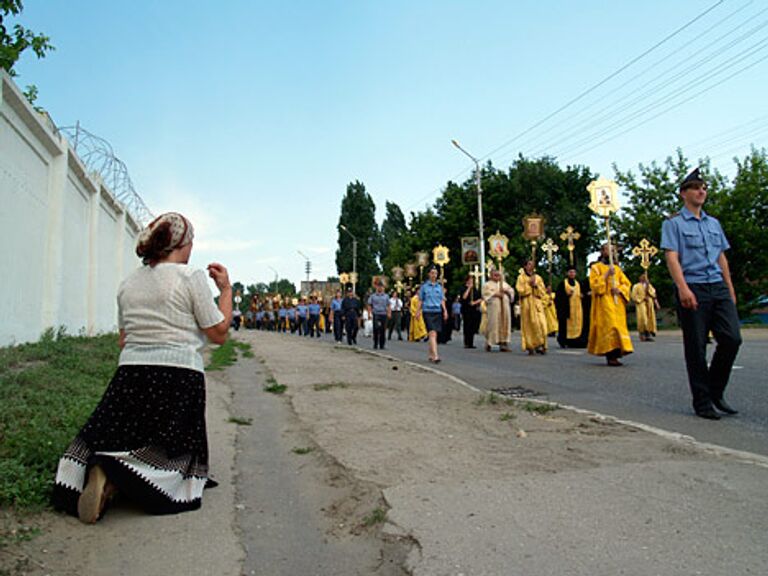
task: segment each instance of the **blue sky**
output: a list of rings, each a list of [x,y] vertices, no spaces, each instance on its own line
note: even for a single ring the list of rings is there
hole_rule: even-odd
[[[340,202],[349,181],[361,180],[377,204],[377,218],[383,220],[385,200],[397,203],[407,214],[434,202],[447,180],[469,178],[472,164],[449,143],[453,137],[474,154],[504,168],[518,155],[555,155],[562,164],[583,164],[611,178],[613,161],[623,170],[666,157],[679,146],[694,158],[708,154],[723,172],[733,173],[732,155],[744,155],[752,143],[763,147],[768,130],[768,28],[768,8],[762,0],[597,1],[364,1],[180,1],[26,0],[21,23],[50,37],[57,50],[39,61],[26,54],[17,67],[19,85],[37,84],[40,103],[60,126],[79,124],[108,141],[128,169],[135,187],[154,213],[175,209],[189,215],[196,227],[195,266],[218,260],[229,267],[231,278],[247,284],[283,276],[297,283],[305,277],[303,252],[312,260],[314,278],[333,276]],[[668,40],[540,126],[539,122],[671,35]]]

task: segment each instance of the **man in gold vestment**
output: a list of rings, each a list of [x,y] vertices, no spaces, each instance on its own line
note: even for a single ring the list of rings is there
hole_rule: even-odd
[[[486,304],[486,322],[484,335],[486,340],[485,350],[490,352],[491,346],[498,345],[502,352],[508,352],[512,329],[512,303],[514,299],[514,291],[510,285],[503,281],[500,270],[494,269],[491,273],[491,277],[482,289],[482,297]]]
[[[639,277],[639,282],[632,287],[631,293],[631,297],[636,306],[637,316],[637,327],[641,341],[652,341],[656,334],[657,329],[656,318],[656,311],[660,306],[657,300],[655,288],[650,283],[645,273]]]
[[[418,289],[418,285],[414,287],[414,292],[409,304],[410,310],[410,319],[408,335],[408,341],[420,341],[428,336],[428,334],[424,320],[422,315],[415,316],[419,308]]]
[[[546,286],[546,297],[544,301],[545,316],[547,323],[547,334],[552,335],[556,333],[558,329],[558,326],[556,310],[556,295],[552,291],[550,286]]]
[[[588,353],[596,355],[605,355],[608,366],[621,366],[620,357],[632,353],[633,349],[626,322],[626,305],[630,299],[631,283],[618,265],[609,263],[609,245],[602,245],[600,260],[590,267],[590,288],[592,293],[591,321],[588,345]]]
[[[533,260],[528,260],[519,275],[516,284],[516,288],[520,303],[520,319],[521,325],[522,347],[530,355],[536,353],[545,354],[547,349],[547,322],[544,307],[544,302],[547,297],[547,292],[543,279],[535,273]]]

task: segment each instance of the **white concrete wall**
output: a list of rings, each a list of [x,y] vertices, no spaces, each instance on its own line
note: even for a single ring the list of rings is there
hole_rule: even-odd
[[[46,328],[64,327],[69,334],[92,334],[117,330],[116,290],[121,280],[141,263],[133,252],[139,227],[97,176],[88,174],[82,163],[63,137],[56,133],[49,118],[34,111],[7,74],[0,70],[0,267],[3,279],[0,283],[0,346],[36,340]]]

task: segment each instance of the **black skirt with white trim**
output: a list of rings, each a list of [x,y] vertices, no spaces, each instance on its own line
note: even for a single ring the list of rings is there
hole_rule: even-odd
[[[98,463],[118,490],[151,514],[171,514],[200,508],[203,489],[217,484],[208,478],[208,451],[205,415],[205,378],[202,372],[184,368],[152,365],[128,365],[119,367],[95,410],[59,461],[52,499],[55,508],[77,516],[77,502],[86,482],[88,469]]]

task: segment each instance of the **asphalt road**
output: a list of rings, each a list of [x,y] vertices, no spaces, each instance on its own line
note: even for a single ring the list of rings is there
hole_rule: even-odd
[[[476,338],[477,349],[464,349],[461,334],[455,333],[452,341],[439,347],[442,360],[439,369],[462,379],[482,390],[520,386],[534,391],[546,399],[692,436],[700,441],[768,456],[768,330],[743,330],[743,341],[725,397],[741,413],[715,422],[693,416],[683,357],[681,334],[676,331],[660,333],[655,342],[641,342],[633,335],[635,353],[625,358],[623,368],[607,367],[603,358],[588,355],[585,350],[559,349],[554,338],[549,339],[550,351],[546,356],[529,356],[521,351],[518,331],[513,336],[511,353],[484,352],[482,337]],[[385,352],[393,356],[428,365],[426,343],[388,341]],[[359,335],[358,342],[362,348],[372,347],[372,340]]]

